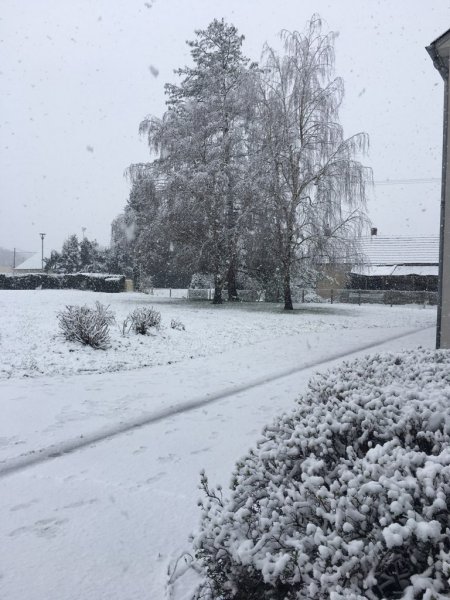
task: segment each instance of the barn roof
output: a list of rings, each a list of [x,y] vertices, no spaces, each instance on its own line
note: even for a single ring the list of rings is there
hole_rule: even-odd
[[[412,275],[427,276],[438,276],[438,265],[411,265],[407,266],[403,265],[398,266],[396,265],[375,266],[365,265],[355,266],[351,271],[352,274],[376,277],[389,276],[408,276]]]
[[[372,266],[391,265],[438,265],[439,261],[439,238],[436,236],[412,237],[399,237],[395,236],[391,237],[373,236],[361,239],[361,249],[364,256],[364,263]]]

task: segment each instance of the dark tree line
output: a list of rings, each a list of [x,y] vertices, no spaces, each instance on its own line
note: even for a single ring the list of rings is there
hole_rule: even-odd
[[[152,276],[156,285],[186,285],[193,273],[209,273],[213,278],[215,303],[221,303],[224,287],[230,301],[238,298],[237,288],[249,282],[275,293],[282,293],[286,309],[292,309],[292,281],[310,273],[316,265],[351,255],[363,225],[367,183],[371,181],[371,171],[358,161],[368,147],[367,134],[360,133],[346,139],[337,117],[344,93],[343,80],[334,77],[334,33],[323,34],[320,18],[314,15],[304,33],[283,31],[281,35],[285,52],[279,53],[268,45],[264,49],[260,66],[252,62],[242,54],[243,38],[231,24],[215,20],[189,43],[193,65],[178,70],[179,84],[166,84],[167,109],[161,118],[148,117],[141,123],[140,132],[146,136],[154,158],[150,163],[132,166],[126,171],[131,183],[131,192],[125,211],[113,224],[113,248],[135,272]]]
[[[45,260],[45,270],[57,273],[77,273],[82,272],[91,273],[95,272],[100,273],[110,272],[111,273],[122,273],[121,268],[115,268],[115,258],[116,250],[101,248],[96,240],[89,240],[86,236],[79,240],[76,234],[71,234],[64,242],[62,246],[61,252],[52,250],[49,258]]]

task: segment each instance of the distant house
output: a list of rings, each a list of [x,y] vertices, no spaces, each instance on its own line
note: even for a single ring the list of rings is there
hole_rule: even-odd
[[[415,237],[402,237],[398,236],[386,237],[373,235],[360,241],[363,258],[361,265],[353,267],[350,272],[348,287],[355,289],[380,290],[437,291],[438,281],[439,249],[439,236]]]
[[[43,272],[42,265],[42,258],[40,253],[36,253],[23,262],[13,270],[13,273],[16,274],[39,273]]]

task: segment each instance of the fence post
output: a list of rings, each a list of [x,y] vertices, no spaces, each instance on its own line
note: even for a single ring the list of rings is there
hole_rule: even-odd
[[[306,302],[305,301],[305,291],[306,290],[302,289],[302,303]]]
[[[169,296],[171,299],[172,295],[172,290],[170,287],[169,292]]]
[[[334,296],[334,291],[335,290],[331,289],[330,300],[331,298],[331,304],[333,304]]]
[[[361,290],[359,290],[358,293],[358,304],[361,305]]]

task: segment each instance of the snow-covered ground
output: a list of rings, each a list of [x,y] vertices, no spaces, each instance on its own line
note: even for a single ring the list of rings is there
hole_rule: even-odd
[[[435,324],[435,309],[410,306],[405,307],[341,305],[299,305],[295,313],[284,313],[279,306],[261,303],[214,306],[207,302],[190,303],[183,300],[172,300],[138,293],[120,294],[97,293],[74,290],[0,290],[0,378],[33,377],[44,375],[68,375],[76,373],[98,373],[120,371],[175,362],[192,357],[216,355],[236,347],[248,346],[284,334],[379,328],[420,327]],[[116,317],[116,324],[111,327],[111,347],[104,352],[65,341],[59,332],[56,314],[70,304],[94,306],[96,301],[110,306]],[[122,335],[123,319],[138,306],[153,306],[162,314],[162,327],[149,336]],[[185,331],[170,329],[171,318],[179,319],[186,327]]]
[[[105,295],[70,291],[0,292],[1,361],[7,378],[0,382],[0,538],[0,599],[5,600],[128,600],[188,599],[196,575],[189,571],[170,586],[169,581],[178,557],[189,548],[188,534],[196,528],[199,515],[196,503],[200,469],[205,468],[212,482],[228,482],[234,463],[254,444],[263,426],[278,414],[290,408],[314,371],[330,367],[349,354],[434,345],[435,309],[411,307],[305,305],[292,314],[283,314],[278,307],[266,305],[213,306],[161,300],[138,294]],[[122,336],[115,330],[111,350],[97,351],[64,342],[58,337],[55,313],[67,304],[94,304],[95,299],[110,305],[120,319],[138,305],[152,304],[162,312],[163,329],[154,336]],[[41,367],[32,371],[40,377],[25,378],[27,351]],[[170,330],[170,318],[183,320],[187,331]],[[146,363],[156,366],[132,370]]]

